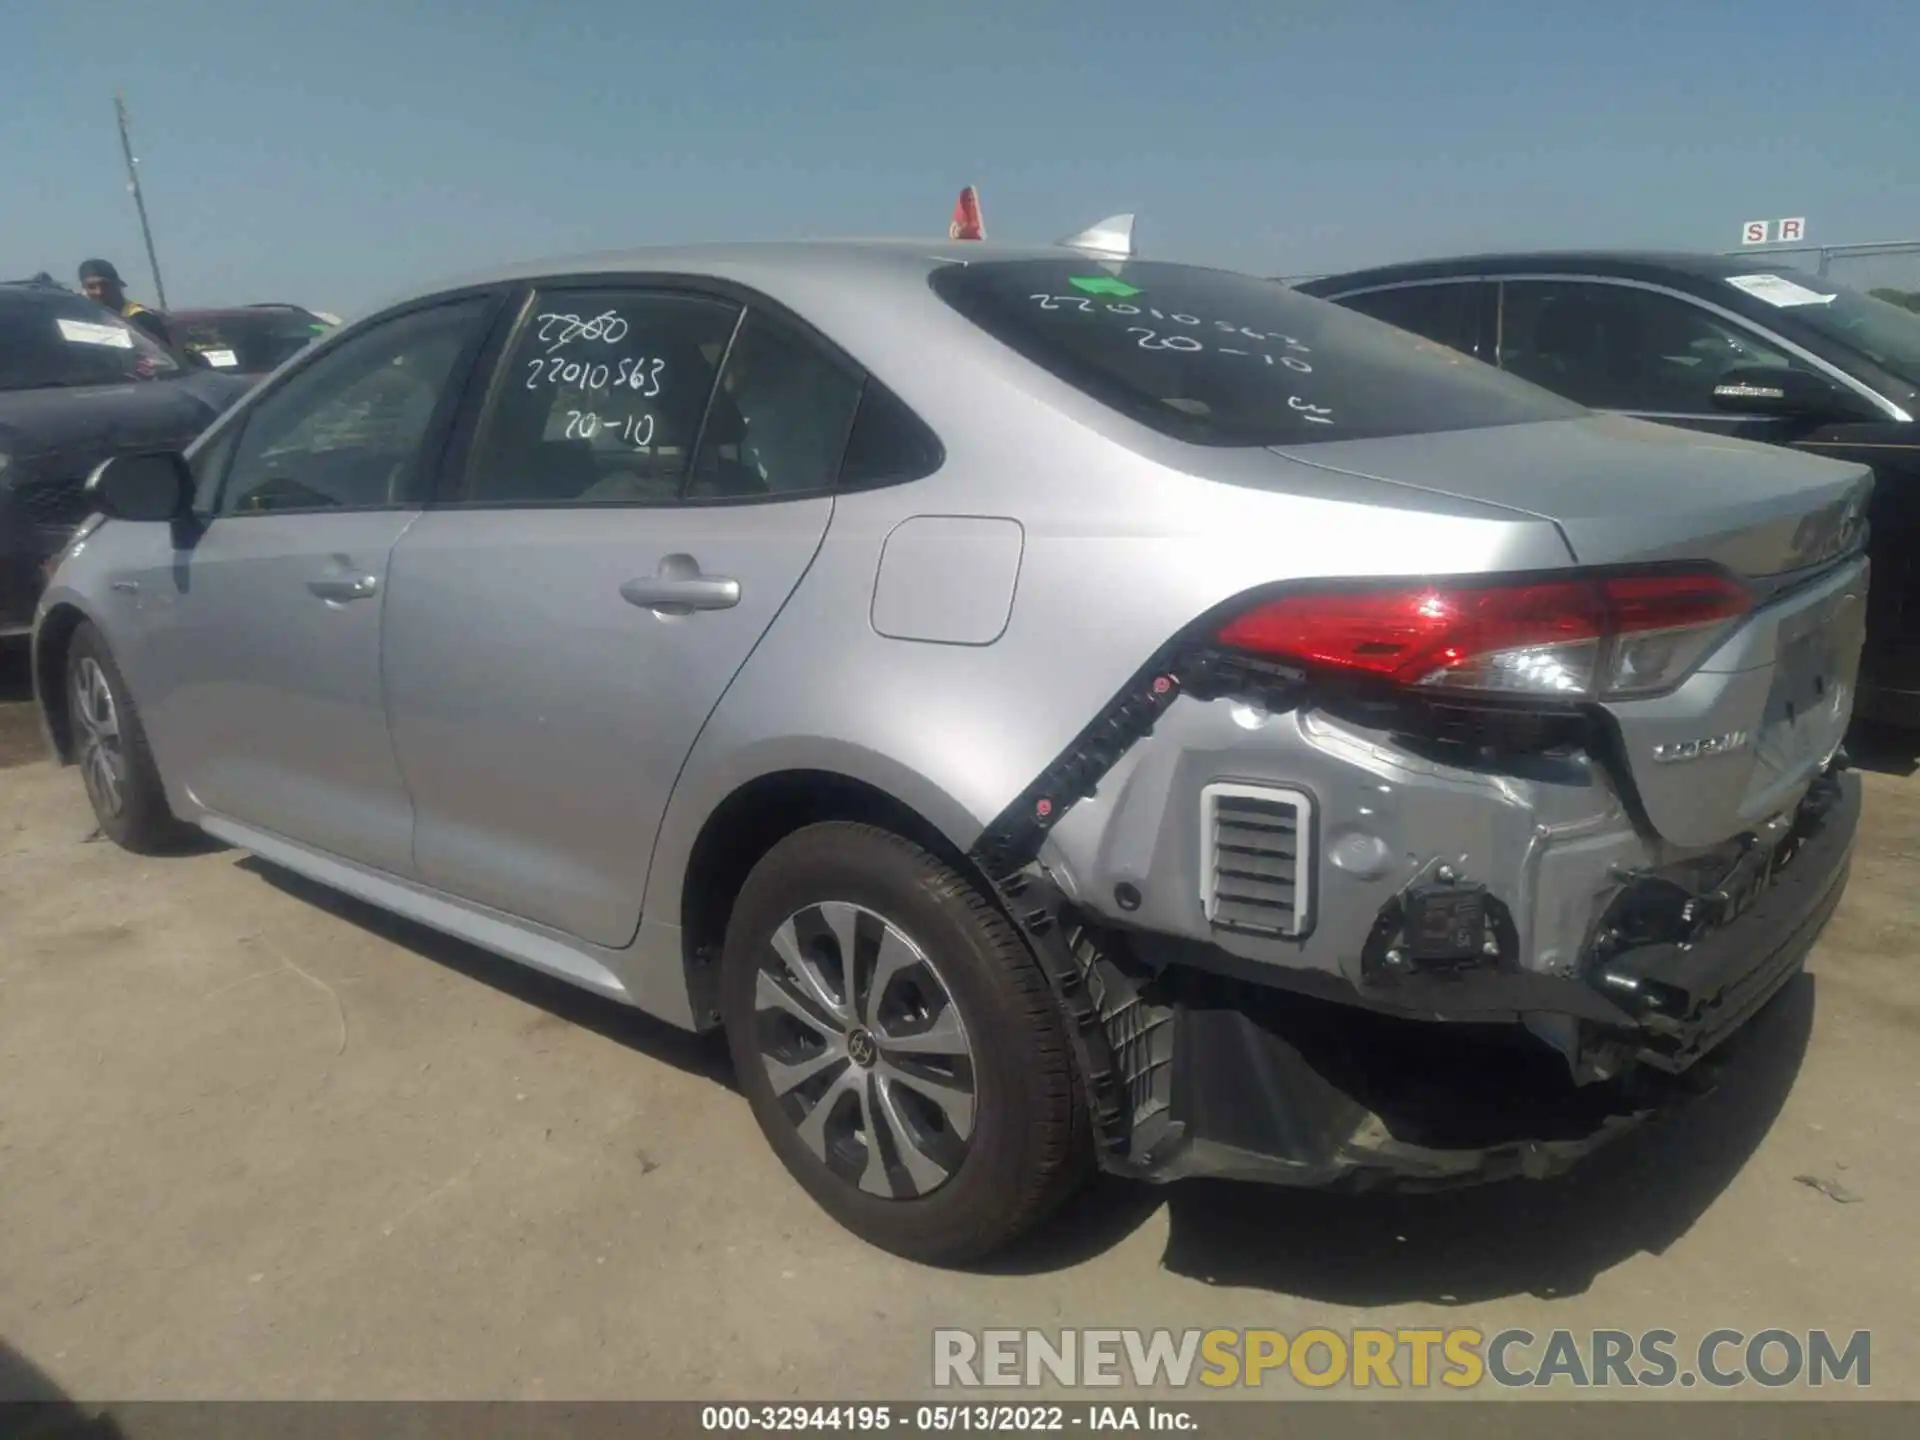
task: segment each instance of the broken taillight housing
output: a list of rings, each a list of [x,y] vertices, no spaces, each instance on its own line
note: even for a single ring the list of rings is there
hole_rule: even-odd
[[[1698,569],[1472,583],[1442,582],[1302,590],[1261,602],[1222,625],[1217,637],[1224,646],[1320,670],[1372,678],[1416,689],[1578,700],[1634,697],[1666,691],[1684,679],[1752,607],[1751,597],[1739,583],[1719,570]]]

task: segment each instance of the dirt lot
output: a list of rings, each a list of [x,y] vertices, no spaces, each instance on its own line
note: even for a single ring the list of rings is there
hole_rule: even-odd
[[[1851,890],[1806,976],[1773,1007],[1728,1085],[1665,1127],[1634,1137],[1564,1180],[1423,1199],[1345,1200],[1211,1184],[1159,1192],[1108,1184],[997,1274],[927,1272],[860,1246],[807,1203],[764,1147],[716,1049],[221,850],[156,863],[96,841],[77,778],[40,758],[18,655],[0,657],[0,1340],[81,1397],[906,1397],[927,1393],[934,1325],[1277,1326],[1666,1327],[1693,1341],[1714,1327],[1873,1330],[1873,1394],[1920,1397],[1915,1199],[1920,1193],[1920,782],[1898,755],[1874,754],[1865,832]],[[1835,1180],[1858,1201],[1842,1204],[1795,1178]]]

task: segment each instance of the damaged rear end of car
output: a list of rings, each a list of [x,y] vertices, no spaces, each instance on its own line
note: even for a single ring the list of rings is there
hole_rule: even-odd
[[[1579,412],[1528,422],[1337,429],[1253,447],[1226,439],[1189,473],[1271,494],[1274,581],[1242,588],[1180,629],[987,830],[972,851],[1042,960],[1070,1023],[1106,1168],[1152,1181],[1209,1175],[1297,1184],[1436,1186],[1556,1173],[1611,1137],[1710,1085],[1735,1036],[1792,980],[1844,890],[1861,798],[1843,754],[1864,634],[1866,469]],[[1420,537],[1423,512],[1454,504],[1552,528],[1567,559],[1517,570],[1458,563]],[[1345,476],[1357,487],[1399,487],[1407,510],[1366,542],[1297,524],[1292,502]],[[1324,389],[1296,409],[1345,417]],[[1205,404],[1176,398],[1172,438]],[[1296,348],[1324,364],[1325,335]],[[1493,384],[1477,365],[1464,385]]]
[[[1207,621],[1169,648],[976,848],[1047,965],[1077,1027],[1109,1167],[1156,1180],[1202,1173],[1313,1184],[1383,1179],[1433,1183],[1548,1174],[1704,1083],[1715,1051],[1790,981],[1843,892],[1860,797],[1842,752],[1858,648],[1866,562],[1850,554],[1770,592],[1712,568],[1685,567],[1288,589]]]

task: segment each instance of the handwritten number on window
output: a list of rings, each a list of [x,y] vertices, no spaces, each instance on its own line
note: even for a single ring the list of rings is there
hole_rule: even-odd
[[[1040,309],[1056,312],[1063,304],[1076,306],[1081,313],[1094,313],[1091,300],[1083,296],[1056,296],[1042,293],[1029,296],[1040,303]]]
[[[603,419],[595,413],[569,409],[564,438],[592,440],[603,432],[628,442],[640,448],[652,443],[655,427],[655,417],[651,414],[634,415],[619,419]]]
[[[536,339],[547,348],[547,354],[554,354],[576,339],[614,344],[625,338],[630,328],[626,320],[613,311],[608,311],[586,320],[577,315],[548,312],[537,317],[539,327]]]
[[[630,357],[620,360],[615,387],[630,389],[650,398],[660,394],[660,375],[664,365],[664,360],[644,357]]]
[[[542,384],[568,386],[584,392],[602,392],[610,388],[631,390],[647,398],[660,395],[664,359],[630,356],[621,358],[615,366],[571,361],[563,357],[539,357],[527,362],[529,371],[525,389],[534,390]]]
[[[1172,335],[1158,338],[1156,331],[1143,327],[1129,327],[1127,333],[1140,336],[1139,348],[1153,350],[1171,350],[1190,353],[1204,349],[1200,341],[1188,336]]]

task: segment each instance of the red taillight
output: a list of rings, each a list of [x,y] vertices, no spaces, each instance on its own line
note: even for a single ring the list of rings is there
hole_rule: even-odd
[[[1651,693],[1681,680],[1751,603],[1744,590],[1719,572],[1699,571],[1473,585],[1442,584],[1306,591],[1266,601],[1226,623],[1217,638],[1229,647],[1319,668],[1372,676],[1402,685],[1531,695],[1581,697]]]

